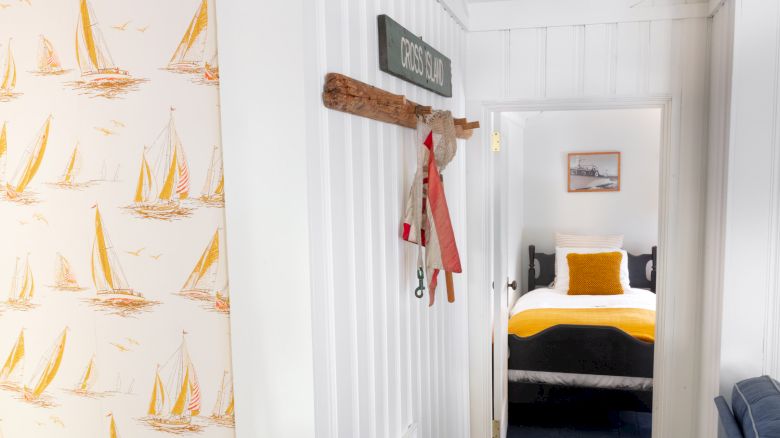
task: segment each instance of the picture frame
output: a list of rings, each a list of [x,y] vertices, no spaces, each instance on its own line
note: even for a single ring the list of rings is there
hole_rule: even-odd
[[[567,170],[568,174],[567,183],[568,192],[573,193],[612,192],[620,191],[621,181],[621,152],[572,152],[567,155]]]

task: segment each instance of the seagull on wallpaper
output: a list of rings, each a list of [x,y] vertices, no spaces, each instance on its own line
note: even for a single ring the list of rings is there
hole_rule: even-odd
[[[111,26],[112,28],[117,30],[122,31],[126,30],[127,27],[131,21],[128,21],[120,25],[113,25]]]
[[[33,216],[33,218],[41,222],[43,222],[47,225],[49,225],[48,221],[42,213],[34,213]]]
[[[98,127],[94,127],[94,129],[102,133],[106,136],[115,135],[115,132],[108,128]]]
[[[126,251],[126,253],[130,254],[137,257],[140,256],[141,253],[145,248],[146,247],[139,249],[135,251]]]
[[[112,343],[109,344],[113,346],[118,350],[121,352],[125,352],[129,351],[129,348],[121,344],[112,342]]]
[[[147,25],[146,26],[140,27],[139,26],[136,30],[141,33],[143,33],[151,26]]]
[[[155,260],[157,260],[163,255],[162,253],[160,254],[154,255],[150,255],[150,259],[151,258]]]
[[[125,339],[131,344],[138,346],[140,345],[140,342],[132,338],[129,338],[129,337]]]
[[[57,425],[64,428],[65,427],[64,423],[61,418],[52,415],[50,418],[53,424]]]
[[[126,126],[123,122],[111,119],[110,121],[114,126],[119,127],[124,127]]]

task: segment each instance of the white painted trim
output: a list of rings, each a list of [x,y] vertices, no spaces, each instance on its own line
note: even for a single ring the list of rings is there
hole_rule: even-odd
[[[490,342],[482,342],[490,339],[492,334],[491,321],[492,309],[490,305],[491,287],[491,275],[488,262],[491,256],[490,236],[489,232],[490,210],[488,191],[489,185],[489,144],[490,128],[478,130],[478,134],[468,141],[465,149],[467,162],[466,174],[467,196],[466,208],[467,216],[468,241],[465,264],[468,284],[468,314],[470,429],[470,438],[491,438],[492,432],[492,351]],[[467,104],[467,117],[471,120],[481,120],[482,126],[490,127],[490,112],[483,106],[472,106]]]
[[[773,125],[771,152],[771,160],[772,164],[770,182],[770,227],[768,231],[769,241],[768,254],[766,306],[764,346],[764,358],[763,369],[765,374],[769,374],[776,378],[780,375],[780,348],[778,344],[780,340],[780,274],[778,270],[780,266],[780,77],[780,31],[776,35],[776,45],[777,49],[773,74],[774,80],[772,94],[774,100],[773,117],[775,121]],[[776,20],[780,23],[780,12]]]
[[[733,1],[723,0],[718,2],[715,14],[729,14],[722,18],[729,21],[723,35],[715,35],[713,23],[710,23],[710,48],[711,60],[710,67],[710,116],[707,181],[708,190],[705,220],[705,261],[703,282],[705,294],[702,301],[702,343],[700,365],[700,384],[699,391],[700,411],[698,434],[704,437],[717,436],[718,430],[717,410],[711,400],[719,394],[720,380],[721,334],[726,246],[726,229],[728,182],[728,165],[730,134],[731,83],[733,43]],[[715,43],[724,43],[729,44],[724,53],[717,53],[712,49]],[[713,80],[714,72],[722,72],[722,82]],[[728,2],[727,8],[721,8]]]
[[[565,12],[551,4],[547,8],[538,7],[544,3],[534,2],[505,2],[490,2],[471,4],[469,8],[469,31],[474,32],[545,27],[575,26],[650,21],[702,18],[711,16],[711,9],[708,3],[692,3],[647,7],[622,8],[610,7],[592,7],[591,2],[579,1],[573,2]]]
[[[468,30],[469,22],[469,9],[466,0],[436,0],[464,30]]]
[[[679,117],[679,105],[672,96],[661,95],[650,97],[581,98],[567,99],[507,99],[467,102],[470,117],[479,114],[482,126],[490,126],[490,116],[500,112],[551,111],[650,108],[658,108],[662,111],[661,162],[659,201],[659,283],[657,289],[659,300],[656,330],[658,334],[655,351],[654,406],[653,430],[656,437],[660,436],[666,402],[663,398],[674,397],[663,390],[663,375],[673,373],[673,354],[663,341],[672,329],[664,316],[674,311],[674,297],[663,299],[670,296],[664,292],[672,289],[670,282],[671,276],[666,273],[675,268],[669,265],[670,237],[677,234],[677,225],[674,221],[674,196],[678,191],[679,179],[675,176],[679,163],[680,141],[672,141],[672,130],[680,128],[672,122]],[[490,364],[481,364],[491,358],[490,348],[491,316],[488,294],[490,273],[487,265],[479,267],[474,263],[468,263],[470,295],[469,304],[469,344],[471,392],[472,438],[490,438],[489,416],[493,415],[490,400],[492,396],[492,377]],[[491,258],[489,222],[484,218],[483,224],[470,223],[469,260],[480,258],[485,261]],[[474,202],[471,194],[482,189],[483,194],[490,190],[488,176],[483,174],[480,182],[479,173],[485,171],[483,162],[481,168],[468,171],[472,178],[468,183],[474,185],[469,193],[469,213],[473,215],[488,214],[489,206],[483,203],[488,198],[483,195]],[[482,132],[480,138],[482,143],[468,145],[471,152],[480,157],[488,154],[489,132]],[[471,288],[478,287],[484,278],[484,296]],[[487,423],[488,427],[474,427]],[[482,236],[482,240],[477,242],[478,236]]]

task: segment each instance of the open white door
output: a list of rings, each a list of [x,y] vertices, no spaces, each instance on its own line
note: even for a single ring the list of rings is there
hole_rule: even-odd
[[[500,149],[492,149],[490,163],[490,195],[491,219],[490,223],[491,233],[491,271],[493,283],[493,295],[492,299],[493,315],[493,414],[494,423],[493,437],[506,438],[508,422],[507,347],[508,304],[507,227],[508,218],[507,213],[508,163],[506,146],[501,145]],[[491,125],[491,133],[501,133],[501,117],[499,113],[493,113]]]

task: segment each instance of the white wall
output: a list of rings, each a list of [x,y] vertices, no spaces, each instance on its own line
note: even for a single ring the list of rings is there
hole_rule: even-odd
[[[440,296],[432,309],[412,295],[416,285],[414,248],[400,240],[401,215],[415,164],[415,131],[325,109],[320,100],[325,73],[338,72],[407,97],[412,100],[463,115],[464,105],[465,32],[440,4],[433,0],[346,0],[339,2],[324,0],[307,0],[305,20],[306,60],[306,123],[298,122],[298,129],[287,134],[306,138],[310,223],[317,437],[322,438],[401,437],[410,425],[417,425],[419,438],[467,437],[469,428],[465,276],[456,274],[456,303],[450,304]],[[453,99],[444,98],[378,71],[376,16],[385,12],[453,60]],[[443,173],[458,246],[465,255],[466,241],[464,214],[464,149]],[[289,260],[298,266],[305,260]],[[284,141],[273,145],[283,149]]]
[[[657,109],[623,109],[625,110],[550,111],[526,118],[524,142],[524,166],[522,170],[524,198],[523,240],[523,267],[528,265],[527,245],[534,244],[539,251],[552,253],[555,245],[554,236],[556,232],[584,234],[624,234],[624,249],[634,254],[649,253],[652,246],[657,245],[658,211],[659,155],[661,138],[661,111]],[[590,152],[595,151],[621,151],[621,188],[619,192],[599,193],[568,193],[567,188],[567,154],[571,152]]]
[[[536,244],[539,251],[553,251],[555,231],[583,234],[625,234],[624,247],[632,253],[647,253],[653,245],[657,245],[659,161],[661,129],[661,111],[657,109],[626,109],[622,110],[549,111],[527,119],[525,124],[523,183],[525,205],[524,214],[524,240],[529,244]],[[619,192],[599,193],[568,193],[567,188],[567,154],[571,152],[590,152],[595,151],[621,151],[621,188]]]
[[[728,149],[728,202],[726,206],[726,248],[724,270],[723,312],[720,378],[722,393],[729,395],[733,384],[738,380],[762,374],[780,377],[780,276],[780,125],[780,90],[778,86],[780,55],[780,3],[770,1],[737,2],[734,12],[733,64],[731,89],[730,134]]]
[[[305,123],[305,104],[303,88],[304,55],[303,0],[265,0],[261,2],[218,2],[222,124],[224,155],[227,227],[232,299],[232,336],[236,410],[236,431],[239,438],[272,437],[310,438],[314,436],[314,409],[309,236],[306,139],[300,132]],[[270,35],[285,35],[282,44]],[[275,60],[271,69],[267,60]]]
[[[659,280],[667,293],[659,295],[659,319],[657,339],[670,354],[656,360],[656,375],[663,378],[655,390],[656,397],[654,433],[660,436],[697,436],[698,423],[690,419],[700,416],[700,407],[712,401],[699,398],[699,342],[701,338],[702,261],[705,194],[707,127],[709,20],[703,15],[693,18],[622,22],[608,22],[550,27],[501,28],[468,34],[468,87],[469,113],[479,116],[482,102],[510,103],[519,100],[578,99],[582,102],[609,99],[614,101],[626,97],[669,96],[672,100],[668,132],[671,148],[679,152],[673,158],[678,167],[663,166],[674,189],[660,206],[660,214],[676,225],[673,229],[660,229],[658,234],[671,244],[661,249]],[[468,161],[475,174],[468,185],[480,181],[479,175],[485,168],[478,156]],[[479,230],[481,218],[474,216],[474,228],[469,224],[470,231]],[[471,357],[473,363],[482,354],[475,350]]]

